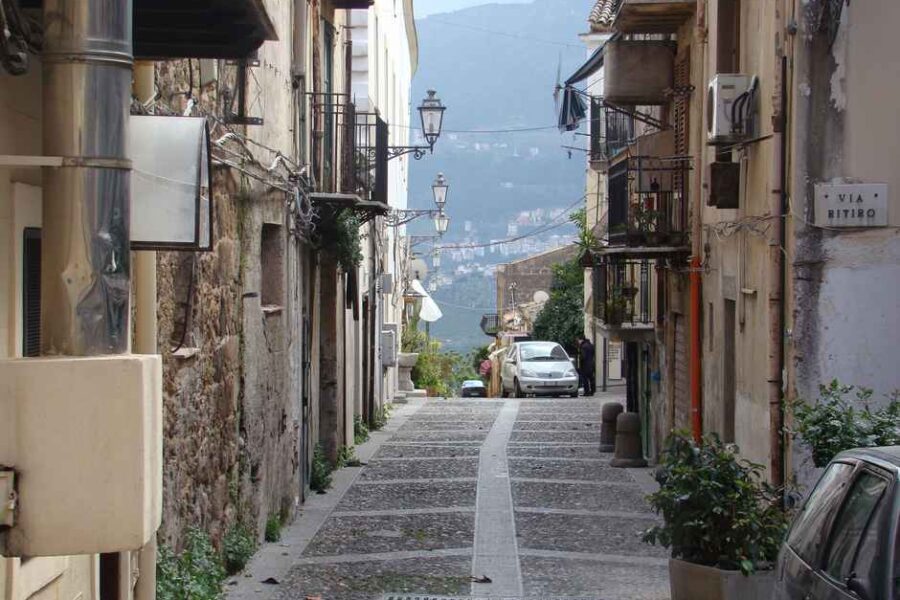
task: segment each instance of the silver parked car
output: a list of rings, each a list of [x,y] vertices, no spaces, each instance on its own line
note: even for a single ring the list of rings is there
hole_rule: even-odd
[[[782,600],[900,600],[900,481],[900,446],[851,450],[840,453],[829,464],[792,524],[779,556],[776,599]]]
[[[572,361],[564,349],[558,344],[554,342],[528,341],[514,344],[510,347],[502,363],[501,374],[501,395],[507,397],[510,393],[520,398],[530,394],[535,395],[559,396],[566,395],[578,397],[579,378]]]

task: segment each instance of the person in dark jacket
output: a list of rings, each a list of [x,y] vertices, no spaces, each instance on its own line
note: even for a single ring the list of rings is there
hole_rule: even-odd
[[[581,382],[584,392],[584,396],[593,396],[596,388],[595,377],[595,348],[591,341],[579,335],[577,339],[578,359],[578,369]]]

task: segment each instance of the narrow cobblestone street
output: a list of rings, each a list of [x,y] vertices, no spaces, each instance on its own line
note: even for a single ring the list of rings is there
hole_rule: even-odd
[[[573,400],[431,400],[412,403],[397,410],[387,428],[359,450],[366,466],[340,470],[331,492],[312,499],[298,522],[286,532],[282,542],[263,549],[244,575],[233,580],[229,598],[301,599],[314,595],[329,600],[363,600],[391,593],[510,598],[572,596],[613,600],[651,600],[669,597],[665,550],[643,544],[639,533],[655,521],[643,497],[653,484],[648,469],[616,469],[609,466],[609,456],[598,452],[600,405],[616,396]]]

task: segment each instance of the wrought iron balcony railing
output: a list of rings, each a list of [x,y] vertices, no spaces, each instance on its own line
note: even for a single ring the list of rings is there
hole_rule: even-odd
[[[688,204],[688,181],[691,164],[690,157],[657,157],[637,156],[628,158],[610,167],[608,174],[608,242],[610,246],[619,246],[681,249],[688,244],[689,225],[687,212]]]
[[[602,97],[592,97],[591,102],[590,147],[590,159],[592,167],[598,170],[604,170],[608,167],[609,161],[629,146],[634,141],[635,135],[635,126],[633,116],[606,105]]]
[[[499,315],[496,313],[491,313],[487,314],[484,314],[481,319],[480,326],[483,332],[487,335],[492,337],[497,335],[501,328],[501,321]]]
[[[662,302],[661,289],[658,283],[657,262],[652,259],[628,259],[612,256],[601,256],[595,263],[593,269],[593,285],[594,315],[604,328],[622,333],[632,332],[639,335],[643,332],[652,332],[656,324]]]

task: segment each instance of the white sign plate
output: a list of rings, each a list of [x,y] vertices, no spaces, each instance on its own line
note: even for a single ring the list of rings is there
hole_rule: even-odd
[[[815,185],[815,225],[832,227],[872,227],[888,225],[888,185],[880,183],[850,184],[836,184],[822,183]]]

